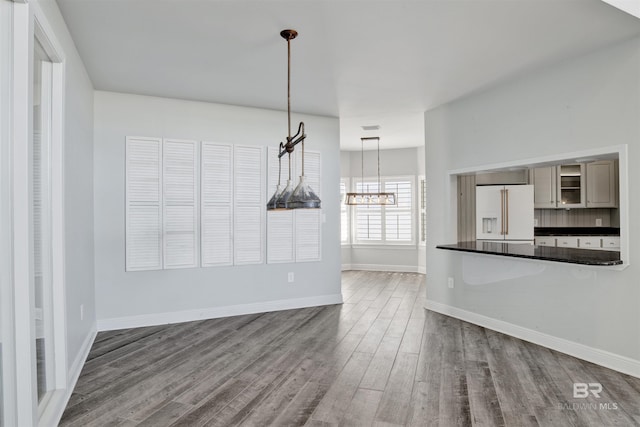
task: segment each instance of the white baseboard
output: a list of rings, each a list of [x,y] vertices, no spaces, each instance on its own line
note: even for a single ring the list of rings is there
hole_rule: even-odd
[[[349,264],[350,270],[375,271],[401,272],[411,272],[418,273],[418,267],[410,265],[393,265],[371,264]],[[343,270],[347,270],[346,269],[343,265]]]
[[[426,266],[419,266],[418,269],[418,273],[425,274],[426,274]]]
[[[50,426],[54,426],[58,425],[78,380],[81,372],[97,334],[95,323],[86,337],[73,363],[69,368],[67,374],[67,385],[65,390],[57,390],[53,392],[47,405],[40,417],[39,425]]]
[[[462,309],[433,301],[427,300],[425,304],[426,309],[446,315],[530,342],[615,370],[632,376],[640,378],[640,361],[623,356],[543,333]]]
[[[256,303],[198,309],[173,312],[157,313],[116,318],[99,319],[97,325],[98,331],[103,331],[160,325],[232,316],[286,310],[325,305],[340,304],[344,301],[341,293],[303,298],[271,301]]]
[[[341,267],[341,271],[345,271],[352,270],[352,265],[350,264],[342,264]]]

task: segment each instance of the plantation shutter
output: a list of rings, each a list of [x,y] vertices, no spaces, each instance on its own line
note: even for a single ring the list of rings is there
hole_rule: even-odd
[[[163,207],[164,229],[164,268],[184,268],[197,267],[197,141],[190,141],[165,139],[163,143]]]
[[[349,228],[348,207],[346,204],[347,182],[343,179],[340,183],[340,201],[341,213],[340,217],[341,221],[341,242],[346,244],[349,240]]]
[[[321,257],[320,233],[321,209],[299,209],[295,211],[296,262],[319,261]]]
[[[231,145],[202,142],[201,149],[201,263],[202,267],[233,264],[233,217],[232,190],[233,176],[232,163],[233,153]]]
[[[263,178],[265,174],[265,170],[262,147],[240,146],[234,146],[234,192],[235,196],[234,203],[234,264],[238,265],[247,264],[259,264],[263,262],[264,217],[265,207]]]
[[[412,182],[409,180],[394,179],[385,181],[385,192],[392,192],[396,194],[396,205],[389,205],[385,206],[385,237],[387,241],[408,242],[413,241],[412,228]]]
[[[294,228],[293,211],[289,210],[282,210],[278,211],[267,211],[267,263],[275,263],[294,262],[295,258],[294,247]],[[268,186],[267,197],[271,198],[277,188],[279,167],[278,164],[278,148],[272,147],[268,147]],[[288,172],[289,168],[288,155],[284,155],[282,159],[281,189],[283,189],[288,178]]]
[[[320,261],[321,257],[321,209],[297,209],[294,214],[295,230],[295,258],[296,262]],[[322,201],[320,172],[321,170],[321,157],[320,152],[305,150],[304,157],[304,170],[306,182]],[[302,150],[296,150],[296,165],[297,175],[302,175]],[[295,186],[299,181],[299,176],[294,182]]]
[[[160,138],[150,138],[126,137],[126,144],[126,252],[125,271],[154,270],[162,268],[162,250],[161,173],[162,144]]]
[[[356,240],[369,242],[378,241],[382,241],[382,209],[380,205],[357,205],[355,214]],[[364,182],[356,183],[356,192],[360,193],[365,192],[378,192],[378,182]]]

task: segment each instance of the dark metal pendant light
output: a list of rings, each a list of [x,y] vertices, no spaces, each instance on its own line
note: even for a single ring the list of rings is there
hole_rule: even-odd
[[[378,185],[378,192],[361,192],[347,193],[346,196],[345,204],[350,205],[396,205],[396,197],[395,193],[381,192],[380,167],[380,160],[379,137],[363,137],[361,140],[361,161],[362,185],[364,185],[364,142],[370,140],[377,140],[377,163]]]
[[[291,60],[290,41],[297,37],[297,31],[290,29],[284,29],[280,34],[287,42],[287,49],[288,59],[287,68],[288,72],[287,81],[287,102],[288,124],[288,135],[286,139],[286,143],[280,143],[278,156],[279,162],[279,171],[278,184],[276,191],[267,204],[267,210],[288,209],[298,209],[303,208],[318,209],[322,206],[319,198],[306,182],[304,172],[304,142],[306,135],[304,132],[304,123],[300,121],[297,133],[291,136],[291,113],[290,102]],[[302,143],[302,152],[301,160],[302,164],[300,182],[294,190],[291,178],[291,154],[298,143]],[[289,169],[289,175],[286,187],[281,190],[280,180],[281,170],[281,158],[288,153]]]

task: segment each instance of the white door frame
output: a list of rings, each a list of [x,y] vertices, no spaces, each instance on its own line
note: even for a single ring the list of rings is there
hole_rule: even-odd
[[[34,36],[37,37],[52,61],[52,94],[53,102],[51,128],[51,177],[48,185],[51,190],[51,227],[47,234],[51,236],[52,313],[54,329],[54,389],[63,389],[67,388],[66,320],[64,274],[64,178],[63,174],[64,60],[63,52],[46,18],[36,2],[28,3],[13,3],[13,51],[12,120],[13,129],[12,160],[13,274],[15,348],[15,412],[18,425],[35,425],[47,417],[46,403],[38,410],[36,371],[33,270],[33,258],[32,254],[33,238],[31,206],[32,192],[33,107],[32,102]]]

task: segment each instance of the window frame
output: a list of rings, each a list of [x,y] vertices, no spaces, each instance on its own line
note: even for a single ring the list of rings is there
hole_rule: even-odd
[[[351,226],[352,222],[351,213],[348,205],[346,205],[346,193],[351,191],[351,179],[348,177],[342,177],[340,180],[340,192],[342,193],[342,186],[344,183],[345,191],[341,194],[340,207],[340,241],[342,246],[347,246],[351,245],[352,241],[352,231]],[[343,220],[347,221],[346,222],[346,239],[342,240]]]
[[[354,247],[364,247],[373,248],[377,247],[386,248],[392,247],[401,248],[414,248],[417,246],[416,223],[417,212],[416,205],[416,176],[412,175],[391,175],[389,176],[380,176],[380,185],[383,190],[386,186],[387,181],[397,181],[401,180],[410,182],[411,190],[411,241],[386,240],[386,206],[381,206],[381,240],[359,240],[357,234],[357,206],[350,210],[349,214],[350,220],[350,245]],[[352,188],[357,188],[358,183],[363,181],[362,177],[352,177],[351,182]],[[364,177],[364,182],[377,182],[378,177]]]

